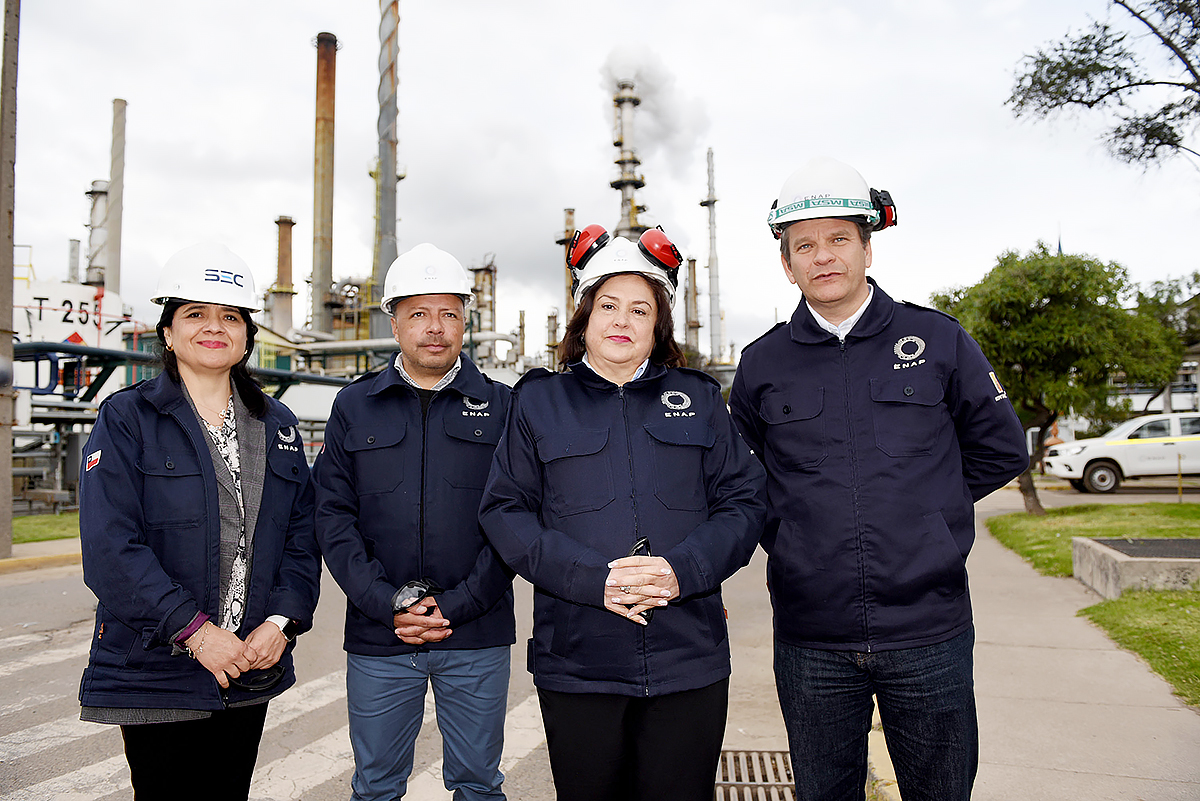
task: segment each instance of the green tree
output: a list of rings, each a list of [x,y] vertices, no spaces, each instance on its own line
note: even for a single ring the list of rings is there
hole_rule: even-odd
[[[1022,59],[1016,70],[1013,93],[1007,101],[1017,117],[1028,115],[1043,118],[1061,110],[1108,108],[1117,118],[1105,136],[1110,152],[1121,161],[1148,165],[1180,152],[1200,156],[1193,141],[1200,118],[1200,3],[1195,0],[1111,0],[1112,4],[1128,14],[1124,30],[1104,21],[1093,21],[1090,28],[1053,43]],[[1152,71],[1150,64],[1162,66]]]
[[[1123,375],[1127,382],[1162,383],[1175,374],[1178,364],[1175,335],[1154,318],[1126,308],[1136,294],[1122,266],[1082,256],[1054,254],[1041,242],[1026,256],[1010,250],[1000,256],[995,267],[976,285],[934,294],[933,305],[958,317],[992,363],[1026,429],[1040,429],[1029,467],[1019,480],[1027,511],[1043,515],[1030,470],[1041,461],[1046,433],[1058,416],[1071,411],[1082,414],[1107,407],[1110,376]]]
[[[1153,317],[1178,335],[1178,356],[1182,359],[1183,352],[1190,346],[1200,341],[1200,271],[1196,271],[1190,276],[1168,279],[1151,283],[1147,289],[1139,289],[1137,295],[1137,305],[1139,312]],[[1163,411],[1172,411],[1170,383],[1163,385],[1156,394],[1147,401],[1146,409],[1160,393],[1163,397]]]

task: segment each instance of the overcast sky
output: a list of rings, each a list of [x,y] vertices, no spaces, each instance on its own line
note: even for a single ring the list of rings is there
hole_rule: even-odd
[[[1191,232],[1200,220],[1200,169],[1181,159],[1147,171],[1115,162],[1101,145],[1102,115],[1017,121],[1005,105],[1021,55],[1109,13],[1103,0],[876,0],[872,2],[611,2],[400,0],[399,161],[408,174],[398,189],[400,251],[427,240],[475,265],[496,254],[499,329],[515,329],[518,309],[525,309],[531,350],[544,342],[546,313],[563,304],[561,233],[564,207],[574,207],[579,228],[593,221],[614,228],[619,208],[612,142],[612,73],[635,72],[643,98],[634,133],[645,179],[643,223],[659,224],[699,266],[701,291],[707,288],[706,147],[715,149],[719,264],[728,338],[739,348],[791,313],[800,295],[785,279],[764,216],[789,172],[815,155],[830,155],[855,165],[872,186],[892,191],[901,224],[875,236],[872,275],[892,296],[923,303],[934,290],[978,282],[1004,250],[1029,251],[1038,240],[1126,265],[1135,281],[1159,280],[1200,268]],[[278,215],[293,216],[296,284],[311,271],[316,33],[332,31],[342,43],[337,62],[334,277],[369,276],[374,228],[374,184],[367,174],[377,156],[378,4],[364,0],[208,0],[200,4],[149,0],[28,0],[22,5],[18,97],[16,242],[28,246],[40,280],[65,280],[69,239],[86,240],[89,183],[109,176],[113,98],[128,101],[121,294],[140,319],[152,318],[149,298],[161,266],[174,251],[200,240],[222,241],[251,263],[261,289],[274,282]]]

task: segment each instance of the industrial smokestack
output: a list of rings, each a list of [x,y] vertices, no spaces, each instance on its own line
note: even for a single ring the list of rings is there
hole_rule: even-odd
[[[685,321],[685,350],[690,362],[699,352],[698,340],[700,324],[698,317],[698,290],[696,284],[696,258],[687,258]],[[688,366],[697,366],[692,363]]]
[[[638,222],[638,214],[646,209],[636,203],[635,191],[645,186],[644,178],[637,174],[637,168],[641,163],[636,155],[633,143],[633,129],[634,109],[641,101],[635,90],[635,82],[628,79],[619,79],[613,99],[614,109],[614,130],[613,143],[618,152],[616,163],[620,170],[620,177],[609,184],[621,193],[621,217],[613,235],[636,239],[648,228]]]
[[[568,321],[573,317],[575,306],[572,290],[573,278],[569,261],[571,244],[576,232],[575,223],[575,210],[571,208],[564,209],[565,223],[563,237],[555,241],[564,247],[565,283],[566,301],[566,317]]]
[[[69,242],[68,265],[68,283],[79,284],[80,249],[81,241],[76,239],[71,239]]]
[[[107,209],[104,224],[106,235],[105,247],[107,254],[103,282],[107,291],[120,295],[121,283],[121,253],[123,198],[123,178],[125,154],[126,101],[118,98],[113,100],[113,117],[110,176],[108,187]]]
[[[286,336],[289,330],[294,329],[292,299],[296,293],[293,287],[292,268],[292,233],[294,222],[292,218],[287,216],[280,216],[276,221],[278,233],[277,279],[274,286],[268,291],[267,306],[270,316],[269,326],[274,330]]]
[[[722,357],[723,323],[720,305],[718,263],[716,243],[716,226],[715,207],[717,200],[715,194],[713,156],[712,147],[707,150],[708,180],[708,197],[701,201],[700,205],[708,208],[709,226],[709,263],[710,331],[710,359],[712,363],[724,363]]]
[[[329,298],[333,281],[332,271],[334,135],[335,83],[335,65],[338,43],[335,34],[322,32],[316,36],[317,57],[314,177],[314,218],[311,314],[311,327],[314,331],[332,333],[332,316]]]
[[[379,27],[380,51],[378,61],[380,76],[377,93],[379,108],[377,123],[379,151],[376,235],[369,328],[370,338],[388,338],[391,334],[388,318],[379,307],[386,271],[397,255],[396,227],[397,207],[396,195],[397,177],[397,91],[398,27],[399,21],[398,0],[380,0],[381,17]]]
[[[88,264],[84,283],[93,286],[104,286],[108,252],[106,245],[106,238],[105,220],[107,215],[108,193],[108,181],[96,180],[89,191],[85,193],[91,200],[92,206],[89,221],[89,242],[87,254]]]

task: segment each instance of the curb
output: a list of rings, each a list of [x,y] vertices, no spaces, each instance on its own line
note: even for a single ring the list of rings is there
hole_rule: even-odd
[[[81,553],[74,553],[52,554],[45,555],[22,557],[15,557],[0,559],[0,575],[11,573],[44,568],[74,565],[81,563]]]

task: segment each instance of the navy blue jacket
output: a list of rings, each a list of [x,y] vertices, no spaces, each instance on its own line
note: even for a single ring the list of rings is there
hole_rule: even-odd
[[[873,299],[844,342],[819,327],[802,300],[789,322],[778,325],[744,350],[729,401],[740,431],[767,468],[768,523],[762,544],[769,554],[768,572],[777,638],[794,645],[820,649],[868,651],[916,647],[948,640],[970,627],[971,617],[965,562],[974,538],[974,502],[1002,486],[1029,466],[1022,426],[979,347],[953,318],[935,310],[894,301],[876,286]]]
[[[528,663],[537,686],[556,691],[652,696],[705,687],[730,675],[729,646],[719,584],[748,562],[760,538],[765,509],[760,498],[765,475],[734,428],[716,381],[699,371],[651,366],[642,377],[619,387],[578,363],[566,374],[533,371],[518,383],[504,438],[498,448],[481,509],[481,519],[488,536],[507,563],[535,585],[534,630]],[[647,536],[654,555],[667,558],[679,581],[680,597],[656,612],[645,628],[604,609],[603,597],[610,561],[627,555],[635,540]]]
[[[424,421],[419,395],[394,369],[396,353],[384,370],[366,374],[338,393],[326,430],[324,447],[313,466],[317,488],[317,534],[327,566],[348,597],[344,649],[360,655],[391,655],[425,649],[472,649],[513,644],[516,638],[510,573],[483,536],[478,519],[479,503],[496,444],[500,438],[511,389],[489,378],[464,356],[461,369],[451,384],[434,395]],[[395,635],[391,603],[394,592],[408,581],[427,578],[445,590],[435,600],[454,632],[442,642],[417,647],[404,643]]]
[[[89,663],[82,680],[79,699],[84,706],[127,708],[218,709],[263,696],[232,689],[222,692],[214,676],[197,661],[172,653],[171,638],[202,612],[219,617],[220,531],[217,479],[204,433],[180,386],[164,374],[112,394],[103,404],[84,451],[85,466],[80,485],[80,525],[84,579],[99,601]],[[293,413],[270,397],[263,419],[267,443],[266,466],[260,511],[255,525],[246,610],[238,635],[243,639],[270,615],[282,615],[297,621],[301,632],[310,628],[319,589],[320,559],[312,528],[313,491]],[[295,682],[290,645],[279,662],[286,670],[282,681],[269,694],[281,692]]]

